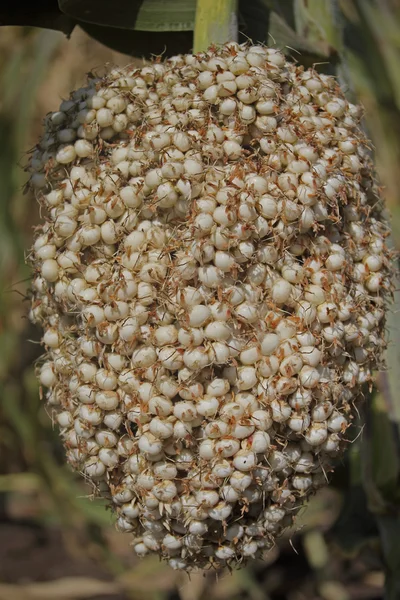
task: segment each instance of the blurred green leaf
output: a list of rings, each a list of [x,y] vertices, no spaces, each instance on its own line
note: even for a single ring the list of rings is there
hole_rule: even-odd
[[[269,20],[268,43],[276,44],[280,48],[287,54],[291,54],[294,58],[307,67],[312,66],[316,63],[325,62],[328,60],[331,64],[335,64],[338,59],[336,48],[324,37],[324,31],[317,30],[318,35],[310,35],[310,22],[316,30],[314,21],[309,13],[304,11],[300,11],[300,5],[295,0],[290,2],[277,4],[274,0],[264,0],[264,3],[270,7],[271,11]],[[293,18],[288,19],[287,13],[290,4],[290,12]],[[329,65],[325,64],[325,72],[329,71]],[[281,7],[287,7],[284,12]]]
[[[373,514],[369,511],[367,495],[362,484],[361,463],[362,459],[361,452],[362,443],[359,437],[352,445],[347,455],[349,469],[347,485],[344,491],[342,508],[340,512],[339,516],[329,534],[334,543],[338,546],[341,552],[350,557],[355,557],[366,545],[378,542],[378,531],[376,521]]]
[[[353,53],[359,60],[358,64],[363,65],[362,70],[366,71],[369,82],[373,87],[374,95],[379,99],[383,101],[393,102],[393,92],[391,84],[384,59],[382,58],[380,45],[368,21],[365,7],[374,5],[376,0],[368,0],[367,2],[356,0],[347,0],[350,9],[346,13],[348,18],[344,23],[343,39],[345,46],[345,51],[344,60]],[[357,70],[352,68],[352,73],[357,74]],[[382,4],[380,1],[378,7]]]
[[[0,600],[87,600],[91,598],[98,598],[117,594],[122,592],[121,588],[117,583],[104,581],[100,579],[85,577],[65,577],[53,581],[24,583],[23,586],[4,583],[0,583]]]
[[[370,402],[369,408],[366,412],[366,424],[362,441],[362,466],[363,484],[367,494],[370,508],[373,512],[384,513],[400,502],[400,495],[399,480],[400,474],[400,459],[396,442],[397,431],[386,410],[382,394],[374,394]]]
[[[305,52],[317,55],[321,55],[321,48],[312,41],[303,36],[299,35],[295,29],[291,28],[285,20],[276,12],[272,12],[270,18],[270,27],[269,32],[272,41],[286,52],[293,49],[299,52]]]
[[[398,109],[400,109],[400,72],[399,68],[400,54],[400,40],[399,29],[400,7],[394,13],[390,11],[385,2],[370,1],[357,3],[363,22],[366,26],[366,30],[374,39],[374,46],[373,50],[385,66],[385,70],[388,81],[387,83],[390,88],[390,96],[392,101],[394,101]]]
[[[362,548],[371,543],[378,543],[378,531],[376,522],[372,514],[368,509],[367,498],[362,485],[348,487],[348,491],[344,493],[343,507],[339,517],[329,534],[334,543],[339,547],[340,551],[348,557],[353,558],[359,554]]]
[[[270,11],[268,0],[253,0],[252,2],[248,2],[248,0],[239,0],[239,36],[241,42],[250,39],[255,43],[267,43],[269,42],[268,38]]]
[[[387,370],[379,374],[379,386],[385,405],[384,407],[389,417],[397,428],[397,435],[400,436],[400,397],[399,393],[400,385],[400,325],[399,321],[400,307],[400,277],[398,272],[394,282],[395,292],[394,290],[393,302],[389,309],[387,317],[387,327],[389,332],[388,347],[386,352]],[[397,454],[400,450],[397,447]]]
[[[197,0],[197,4],[195,14],[195,22],[193,48],[194,52],[206,51],[211,44],[223,44],[230,41],[237,41],[238,37],[238,31],[237,12],[238,4],[237,0]]]
[[[386,571],[385,600],[398,600],[400,597],[400,546],[399,542],[400,536],[400,520],[398,515],[393,516],[387,515],[378,517],[378,523],[382,547],[385,559]]]
[[[311,565],[313,569],[322,569],[329,563],[329,555],[327,546],[322,534],[319,530],[315,529],[305,533],[303,537],[303,546],[305,550],[309,564]]]
[[[334,3],[330,0],[294,0],[294,11],[297,34],[309,42],[314,43],[320,50],[322,54],[328,56],[339,50],[342,46],[341,31],[338,21],[338,15],[334,8]]]
[[[42,482],[37,474],[29,472],[20,472],[22,473],[4,474],[0,474],[0,492],[15,492],[28,494],[40,490],[41,484]]]

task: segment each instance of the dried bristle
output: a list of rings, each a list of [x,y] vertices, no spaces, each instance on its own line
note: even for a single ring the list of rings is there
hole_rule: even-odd
[[[45,329],[43,339],[47,352],[39,373],[48,404],[60,426],[68,462],[87,477],[114,505],[120,530],[134,533],[134,550],[140,556],[155,552],[176,568],[236,566],[265,553],[313,491],[326,483],[332,460],[341,450],[364,383],[372,382],[372,371],[382,361],[385,301],[390,291],[390,255],[385,240],[388,234],[364,137],[359,127],[360,109],[346,100],[335,79],[289,63],[277,49],[231,43],[203,54],[180,56],[139,68],[114,69],[103,79],[92,78],[45,120],[45,133],[30,159],[31,183],[47,216],[37,233],[31,256],[34,273],[31,318]]]

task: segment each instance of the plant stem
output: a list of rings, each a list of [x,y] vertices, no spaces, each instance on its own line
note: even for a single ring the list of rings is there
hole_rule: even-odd
[[[194,52],[205,51],[212,44],[222,44],[229,41],[237,41],[238,37],[238,20],[237,16],[238,8],[238,0],[197,0],[195,25],[194,34]]]

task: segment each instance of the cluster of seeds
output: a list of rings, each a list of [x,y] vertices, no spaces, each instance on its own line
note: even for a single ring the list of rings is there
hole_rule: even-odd
[[[31,318],[43,326],[46,352],[39,375],[49,405],[59,424],[69,463],[82,472],[114,504],[120,530],[134,533],[133,550],[140,556],[155,552],[176,568],[235,565],[267,551],[310,494],[325,483],[332,459],[341,451],[357,400],[382,357],[385,300],[390,289],[390,255],[385,242],[388,233],[359,122],[359,109],[344,99],[335,79],[291,64],[276,49],[231,43],[205,53],[176,57],[139,68],[113,69],[106,78],[92,78],[45,120],[45,133],[30,159],[31,180],[47,218],[37,233],[31,256],[34,271]]]

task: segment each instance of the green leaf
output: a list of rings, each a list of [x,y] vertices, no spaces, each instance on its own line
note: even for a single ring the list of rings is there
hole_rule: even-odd
[[[93,38],[117,51],[134,56],[147,57],[162,54],[166,56],[191,51],[193,47],[193,34],[197,9],[202,23],[204,14],[209,23],[207,35],[195,42],[195,48],[204,48],[210,44],[223,42],[236,37],[236,23],[235,15],[238,11],[240,41],[251,40],[256,43],[275,43],[289,53],[293,48],[309,58],[310,64],[330,56],[325,40],[307,38],[297,32],[292,1],[282,3],[275,0],[206,0],[202,14],[202,3],[197,4],[196,0],[115,0],[111,3],[107,0],[57,0],[43,0],[35,5],[35,10],[27,11],[0,9],[0,24],[30,25],[58,29],[67,33],[71,32],[76,23]]]
[[[34,2],[25,2],[22,8],[19,3],[9,2],[2,2],[0,9],[0,26],[29,26],[53,29],[58,30],[68,35],[71,33],[75,25],[75,21],[65,14],[63,14],[59,8],[56,0],[37,0]]]
[[[80,27],[89,35],[99,42],[116,51],[128,55],[147,59],[153,56],[163,55],[163,58],[191,51],[193,44],[193,31],[170,31],[158,32],[136,31],[107,27],[81,22]]]
[[[109,0],[59,0],[60,9],[77,21],[81,27],[93,38],[116,51],[130,55],[146,58],[156,55],[170,56],[175,54],[189,52],[193,45],[193,35],[196,7],[196,0],[132,0],[128,2],[123,0],[117,0],[113,2],[111,7]]]
[[[14,8],[7,4],[7,8],[0,8],[0,25],[33,26],[59,30],[69,34],[77,24],[96,40],[117,51],[134,56],[145,57],[162,54],[169,56],[190,51],[193,45],[193,34],[196,6],[196,0],[115,0],[111,3],[107,0],[43,0],[34,3],[34,8],[21,11],[18,5]]]
[[[62,12],[75,20],[102,26],[140,31],[190,31],[194,29],[196,6],[196,0],[113,0],[112,4],[109,0],[59,0],[58,4]]]

